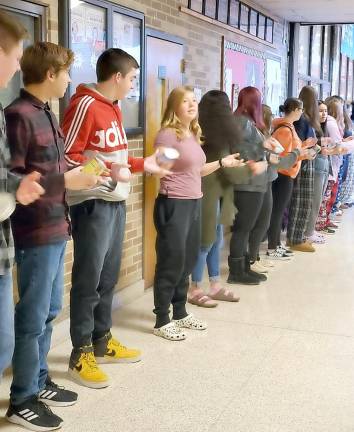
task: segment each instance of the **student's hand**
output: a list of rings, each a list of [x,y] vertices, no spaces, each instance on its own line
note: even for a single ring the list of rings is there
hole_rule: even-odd
[[[311,138],[309,138],[302,142],[302,147],[306,149],[309,148],[313,147],[315,146],[317,142],[317,138],[309,137]]]
[[[344,147],[338,147],[337,150],[337,154],[340,155],[346,155],[348,153],[348,149]]]
[[[343,139],[343,143],[344,142],[352,141],[354,138],[353,136],[349,136],[349,137]]]
[[[119,164],[121,163],[112,163],[111,168],[111,177],[114,181],[119,182],[124,182],[126,183],[130,181],[131,177],[130,165],[125,163]]]
[[[82,168],[83,167],[79,166],[69,171],[65,172],[64,176],[65,184],[65,188],[72,190],[76,190],[89,189],[102,182],[101,176],[98,176],[82,172]]]
[[[334,151],[328,148],[322,148],[321,151],[321,155],[326,156],[330,156],[333,152]]]
[[[256,162],[252,161],[248,161],[247,164],[249,167],[253,175],[259,175],[263,173],[267,170],[268,164],[266,161],[262,161]]]
[[[243,159],[242,160],[238,159],[239,155],[239,153],[235,153],[222,158],[221,163],[222,163],[222,167],[226,168],[230,168],[243,166],[245,165]]]
[[[157,160],[157,156],[159,152],[157,149],[154,154],[145,158],[144,161],[144,171],[162,178],[163,177],[167,175],[171,175],[173,173],[172,172],[165,168],[159,165]]]
[[[263,147],[271,151],[276,151],[277,147],[279,147],[280,144],[278,140],[277,141],[274,137],[270,137],[266,139],[263,144]]]
[[[38,183],[41,177],[40,173],[36,172],[32,172],[24,177],[21,181],[16,193],[16,198],[19,203],[23,205],[28,205],[40,198],[45,192],[44,188]]]

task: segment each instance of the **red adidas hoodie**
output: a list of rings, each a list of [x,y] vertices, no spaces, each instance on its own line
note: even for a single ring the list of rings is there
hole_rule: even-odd
[[[132,172],[143,172],[144,158],[133,158],[128,156],[128,143],[122,122],[122,115],[118,105],[113,103],[95,90],[94,84],[88,85],[81,84],[77,88],[65,113],[62,127],[65,137],[65,147],[66,159],[69,165],[74,166],[80,165],[98,153],[100,157],[108,166],[112,163],[130,163]],[[108,180],[102,184],[90,190],[76,191],[68,191],[68,199],[69,205],[74,205],[89,199],[103,199],[107,201],[121,201],[127,199],[130,191],[130,184]]]

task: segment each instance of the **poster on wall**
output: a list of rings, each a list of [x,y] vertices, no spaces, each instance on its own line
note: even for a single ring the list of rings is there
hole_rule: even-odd
[[[95,74],[97,60],[100,54],[105,50],[106,44],[106,20],[105,9],[86,3],[81,2],[77,4],[73,2],[71,9],[71,47],[75,54],[75,58],[73,66],[71,70],[71,76],[72,82],[71,87],[74,91],[77,85],[83,82],[96,82],[96,72]]]
[[[221,88],[228,94],[233,110],[237,109],[237,101],[239,92],[243,87],[252,86],[258,88],[264,96],[265,84],[265,57],[262,52],[252,49],[246,47],[223,39]]]
[[[279,115],[279,107],[283,102],[282,98],[281,79],[281,60],[276,60],[267,58],[266,63],[266,73],[265,96],[265,103],[271,107],[273,114]]]

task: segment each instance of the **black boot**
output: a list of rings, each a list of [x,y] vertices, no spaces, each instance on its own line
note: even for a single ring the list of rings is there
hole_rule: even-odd
[[[228,259],[229,269],[230,271],[227,283],[234,284],[236,283],[248,285],[259,285],[260,281],[259,279],[245,272],[245,257],[237,258],[233,258],[229,256]]]
[[[260,281],[265,281],[267,280],[267,276],[264,274],[259,273],[252,270],[251,269],[251,263],[250,259],[248,255],[246,255],[245,258],[245,272],[250,275],[256,278]],[[252,263],[253,265],[253,262]]]

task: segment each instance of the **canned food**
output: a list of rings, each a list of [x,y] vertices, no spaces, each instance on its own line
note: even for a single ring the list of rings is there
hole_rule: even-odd
[[[5,192],[1,192],[0,195],[0,222],[2,222],[9,218],[10,216],[13,212],[15,210],[16,204],[15,198],[9,193]]]
[[[82,172],[89,174],[100,176],[105,170],[106,172],[106,167],[104,163],[100,160],[98,158],[94,158],[83,164]]]
[[[179,152],[176,149],[167,147],[168,148],[161,148],[159,149],[159,153],[157,155],[157,159],[159,164],[167,164],[174,163],[180,156]]]

